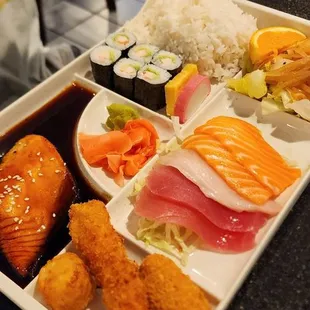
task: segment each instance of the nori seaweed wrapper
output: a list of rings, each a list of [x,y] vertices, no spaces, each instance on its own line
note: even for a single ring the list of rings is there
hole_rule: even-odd
[[[114,88],[117,93],[129,99],[133,100],[134,98],[134,90],[135,78],[129,79],[131,78],[126,78],[118,76],[115,72],[113,72],[114,80]]]
[[[166,106],[165,99],[165,88],[164,88],[167,81],[161,84],[153,84],[149,83],[146,81],[136,77],[135,82],[134,97],[136,102],[154,111],[156,111]]]
[[[91,64],[92,70],[95,81],[102,86],[107,88],[111,90],[114,90],[113,71],[113,67],[114,63],[106,66],[95,63],[91,61],[90,60]]]

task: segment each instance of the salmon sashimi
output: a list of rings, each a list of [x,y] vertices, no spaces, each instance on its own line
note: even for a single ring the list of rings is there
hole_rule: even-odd
[[[43,252],[51,232],[55,230],[60,223],[65,222],[69,206],[77,196],[74,180],[56,149],[48,140],[41,136],[31,135],[19,140],[16,144],[4,157],[0,166],[0,249],[12,267],[22,276],[31,275],[32,267]]]
[[[242,120],[230,117],[221,116],[210,120],[205,125],[201,126],[195,130],[195,134],[206,134],[214,137],[234,156],[235,160],[245,167],[260,183],[272,190],[273,196],[277,196],[300,177],[301,173],[300,169],[289,167],[280,154],[271,147],[263,138],[255,127]]]
[[[246,168],[236,161],[234,157],[227,149],[223,147],[221,143],[211,135],[203,134],[198,134],[187,137],[182,144],[182,148],[195,150],[224,180],[227,184],[241,196],[256,204],[261,205],[267,202],[273,195],[270,189],[259,183],[256,179]]]
[[[123,130],[119,131],[113,131],[100,135],[87,135],[83,133],[79,133],[79,142],[82,155],[89,165],[96,167],[101,167],[105,171],[112,174],[113,177],[116,184],[120,186],[124,186],[124,176],[131,177],[137,174],[140,169],[145,165],[149,158],[150,158],[156,154],[156,142],[159,137],[155,128],[148,120],[142,119],[138,119],[134,120],[129,120],[125,125]]]
[[[282,207],[280,204],[273,200],[268,200],[264,205],[258,205],[240,196],[237,192],[230,188],[221,176],[204,160],[194,151],[194,150],[180,149],[170,153],[160,158],[160,164],[173,167],[179,170],[185,177],[198,186],[205,196],[214,200],[226,207],[238,212],[259,212],[264,213],[267,215],[273,216],[277,214],[281,211]]]
[[[135,213],[140,216],[160,223],[165,223],[175,224],[188,229],[196,233],[203,242],[204,248],[217,252],[230,253],[243,252],[252,249],[255,245],[255,233],[251,232],[234,232],[222,229],[218,227],[211,222],[197,210],[179,204],[173,201],[169,201],[164,199],[160,196],[154,194],[145,186],[138,195],[135,206]]]
[[[225,207],[214,200],[206,197],[198,186],[197,186],[189,180],[177,169],[169,166],[156,165],[146,180],[146,185],[152,193],[164,199],[175,203],[186,208],[191,208],[197,211],[215,225],[220,228],[228,231],[245,232],[251,231],[256,232],[266,223],[268,216],[259,212],[237,212]],[[159,204],[157,207],[160,208]]]

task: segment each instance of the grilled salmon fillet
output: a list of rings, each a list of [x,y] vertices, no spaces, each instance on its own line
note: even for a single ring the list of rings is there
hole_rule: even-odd
[[[17,142],[14,146],[4,157],[0,166],[0,248],[10,264],[21,276],[26,276],[30,268],[41,253],[49,235],[57,222],[64,218],[70,205],[74,200],[76,196],[76,190],[73,178],[55,147],[44,137],[36,135],[28,135]]]

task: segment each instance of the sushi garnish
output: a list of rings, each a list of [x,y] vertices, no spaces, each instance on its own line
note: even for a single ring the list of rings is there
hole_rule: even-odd
[[[179,259],[182,265],[186,267],[190,254],[192,253],[198,248],[201,241],[195,233],[190,230],[180,226],[176,224],[168,223],[163,223],[141,217],[138,224],[138,230],[136,234],[138,240],[142,240],[147,245],[151,245]]]
[[[114,130],[121,130],[125,127],[126,123],[130,120],[138,119],[140,116],[137,110],[125,104],[115,103],[110,104],[112,105],[107,106],[108,114],[109,112],[109,117],[107,118],[106,125],[109,129]]]
[[[96,167],[102,167],[103,170],[112,175],[115,183],[120,186],[124,186],[124,177],[132,177],[138,173],[141,168],[145,165],[149,158],[153,157],[156,153],[157,139],[159,139],[158,134],[154,126],[147,119],[129,119],[122,130],[114,130],[101,135],[89,135],[82,133],[79,134],[79,142],[82,154],[89,165]],[[110,125],[113,124],[111,119]],[[119,122],[116,123],[120,126]]]

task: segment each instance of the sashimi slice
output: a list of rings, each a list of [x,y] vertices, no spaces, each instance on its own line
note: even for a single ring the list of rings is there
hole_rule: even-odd
[[[132,148],[132,144],[131,140],[128,135],[120,131],[113,131],[100,135],[88,135],[81,133],[79,135],[79,141],[82,154],[86,161],[91,165],[96,163],[105,158],[108,153],[123,154],[127,152]]]
[[[266,187],[259,183],[251,173],[247,169],[237,162],[232,154],[226,149],[222,145],[219,141],[210,135],[202,134],[196,134],[185,139],[182,145],[182,148],[195,150],[225,181],[228,185],[240,195],[245,198],[256,204],[261,205],[267,202],[272,196],[272,192]]]
[[[233,232],[222,229],[216,226],[194,209],[185,207],[169,201],[162,199],[158,196],[151,193],[147,187],[144,187],[142,191],[138,195],[135,206],[135,213],[140,216],[162,223],[173,223],[191,230],[197,234],[204,243],[205,248],[218,252],[229,253],[234,253],[247,251],[251,249],[255,246],[255,233],[251,232],[241,233],[243,232]]]
[[[301,173],[300,169],[289,167],[282,157],[265,141],[261,135],[257,136],[252,130],[246,131],[245,128],[249,128],[250,124],[242,120],[230,117],[221,116],[210,120],[204,125],[196,129],[194,133],[201,134],[207,134],[216,138],[228,150],[232,153],[236,160],[246,168],[259,182],[267,187],[272,191],[274,196],[278,196],[282,192],[289,186],[294,183],[295,180],[300,177]]]
[[[200,213],[215,225],[220,228],[226,230],[240,232],[247,232],[251,231],[256,232],[267,222],[267,216],[262,213],[236,212],[223,206],[214,200],[206,197],[199,188],[182,174],[175,168],[161,165],[156,165],[149,175],[146,181],[146,185],[151,192],[165,200],[167,200],[181,206],[194,209]]]
[[[214,170],[193,150],[181,149],[170,153],[160,158],[160,164],[170,166],[177,169],[188,179],[199,187],[206,197],[208,197],[233,210],[239,212],[245,211],[250,212],[261,212],[272,216],[275,215],[281,211],[282,207],[281,205],[273,200],[269,200],[265,203],[261,205],[257,205],[242,197],[235,191],[229,187],[216,171]]]
[[[210,81],[208,77],[197,74],[191,77],[191,78],[185,85],[182,89],[177,99],[175,106],[174,112],[174,116],[178,116],[181,124],[184,124],[197,110],[210,93],[211,89],[211,85]]]

